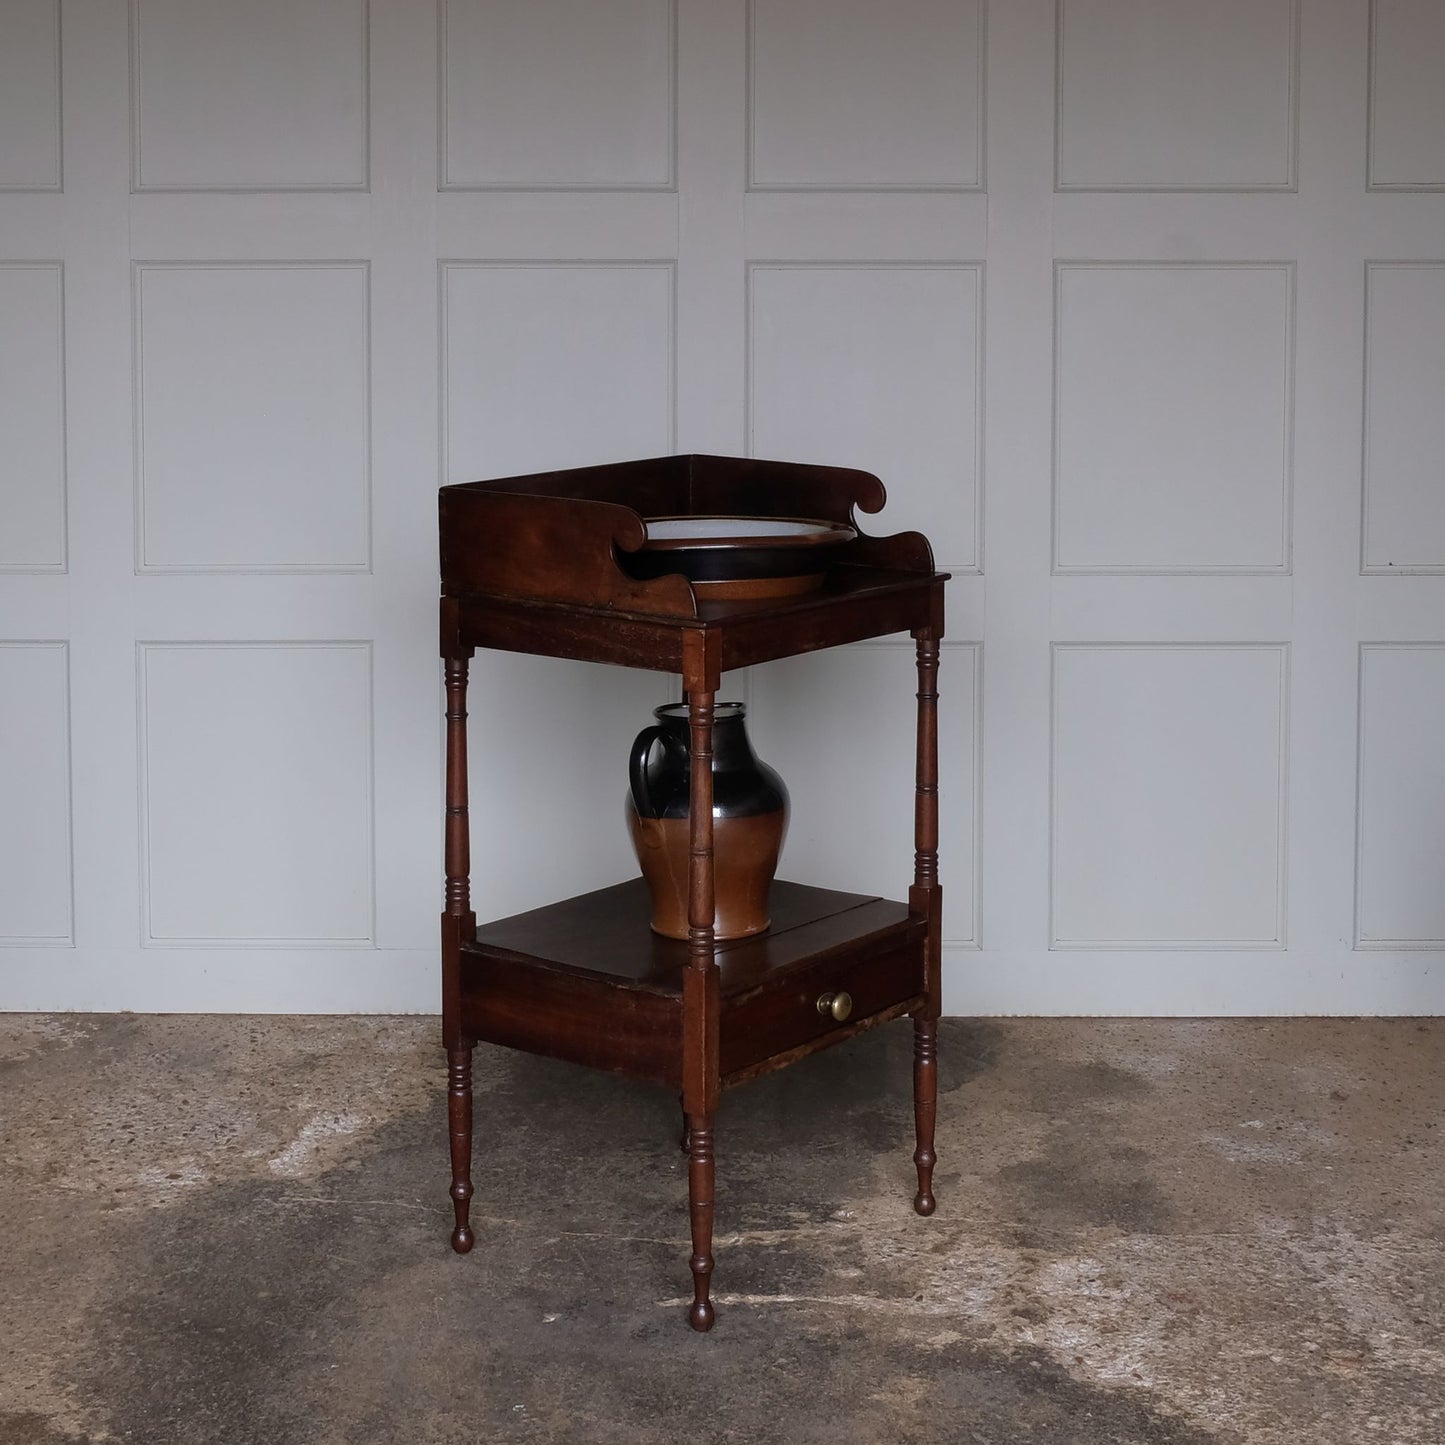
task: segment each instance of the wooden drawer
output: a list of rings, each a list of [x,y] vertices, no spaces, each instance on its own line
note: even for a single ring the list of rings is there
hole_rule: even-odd
[[[723,992],[720,1027],[720,1072],[725,1082],[733,1075],[755,1072],[765,1061],[811,1046],[821,1047],[855,1033],[868,1021],[924,994],[924,925],[920,920],[916,925],[892,930],[878,938],[860,940],[855,947],[831,950],[824,956],[783,972],[741,993]],[[818,1008],[820,997],[848,993],[852,1008],[842,1022]]]

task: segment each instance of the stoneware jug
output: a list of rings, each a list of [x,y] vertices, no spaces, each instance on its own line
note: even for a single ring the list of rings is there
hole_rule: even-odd
[[[713,735],[715,937],[720,940],[753,935],[769,928],[769,891],[786,833],[789,804],[787,790],[778,773],[755,756],[744,727],[745,707],[740,702],[716,705]],[[641,731],[632,747],[626,813],[633,844],[651,896],[653,931],[674,939],[688,938],[690,735],[686,703],[656,708],[657,723]]]

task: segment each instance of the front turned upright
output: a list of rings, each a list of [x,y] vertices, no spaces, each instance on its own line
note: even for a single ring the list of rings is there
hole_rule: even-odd
[[[913,1206],[920,1216],[932,1216],[936,1207],[932,1184],[936,1155],[934,1149],[937,1088],[937,1022],[941,1012],[941,925],[942,893],[938,869],[938,762],[937,683],[940,648],[936,630],[920,630],[915,633],[918,682],[915,813],[915,876],[909,899],[911,911],[928,917],[928,931],[924,950],[925,1004],[914,1013],[914,1059],[913,1080],[916,1144],[914,1159],[919,1183]]]
[[[683,982],[683,1091],[688,1156],[689,1208],[692,1248],[690,1263],[695,1297],[688,1316],[692,1328],[703,1333],[711,1329],[716,1315],[710,1299],[710,1280],[713,1269],[714,1185],[713,1123],[720,1092],[718,1051],[720,997],[718,967],[715,958],[715,898],[712,760],[715,692],[688,688],[690,738],[688,913],[689,918],[688,959]]]
[[[443,659],[446,691],[445,908],[442,920],[443,989],[443,1040],[449,1058],[448,1113],[452,1181],[450,1188],[455,1220],[450,1242],[457,1253],[468,1253],[475,1239],[470,1224],[472,1128],[472,1058],[474,1041],[463,1033],[461,1022],[460,972],[462,939],[474,936],[476,924],[469,897],[469,836],[466,713],[469,652]]]

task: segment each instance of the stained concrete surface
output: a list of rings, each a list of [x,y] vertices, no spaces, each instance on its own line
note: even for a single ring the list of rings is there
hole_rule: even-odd
[[[718,1124],[717,1328],[704,1338],[687,1331],[685,1176],[671,1094],[541,1059],[477,1049],[476,1249],[465,1259],[450,1254],[442,1061],[433,1019],[0,1016],[0,1445],[125,1441],[146,1445],[435,1445],[479,1441],[916,1442],[1205,1445],[1445,1441],[1444,1022],[944,1022],[935,1217],[912,1215],[910,1029],[900,1022],[726,1096]]]

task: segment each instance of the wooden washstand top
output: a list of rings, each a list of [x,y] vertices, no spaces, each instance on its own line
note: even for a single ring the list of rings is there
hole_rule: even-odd
[[[447,486],[440,493],[443,652],[478,646],[678,672],[688,687],[703,688],[723,670],[890,633],[942,627],[942,583],[925,536],[912,531],[878,538],[864,534],[856,514],[880,512],[886,495],[879,477],[856,469],[697,455],[684,455]],[[646,517],[714,516],[720,514],[776,518],[808,517],[852,525],[859,535],[832,550],[823,586],[804,595],[755,601],[709,601],[679,573],[645,579],[629,572],[628,560],[647,540]]]

